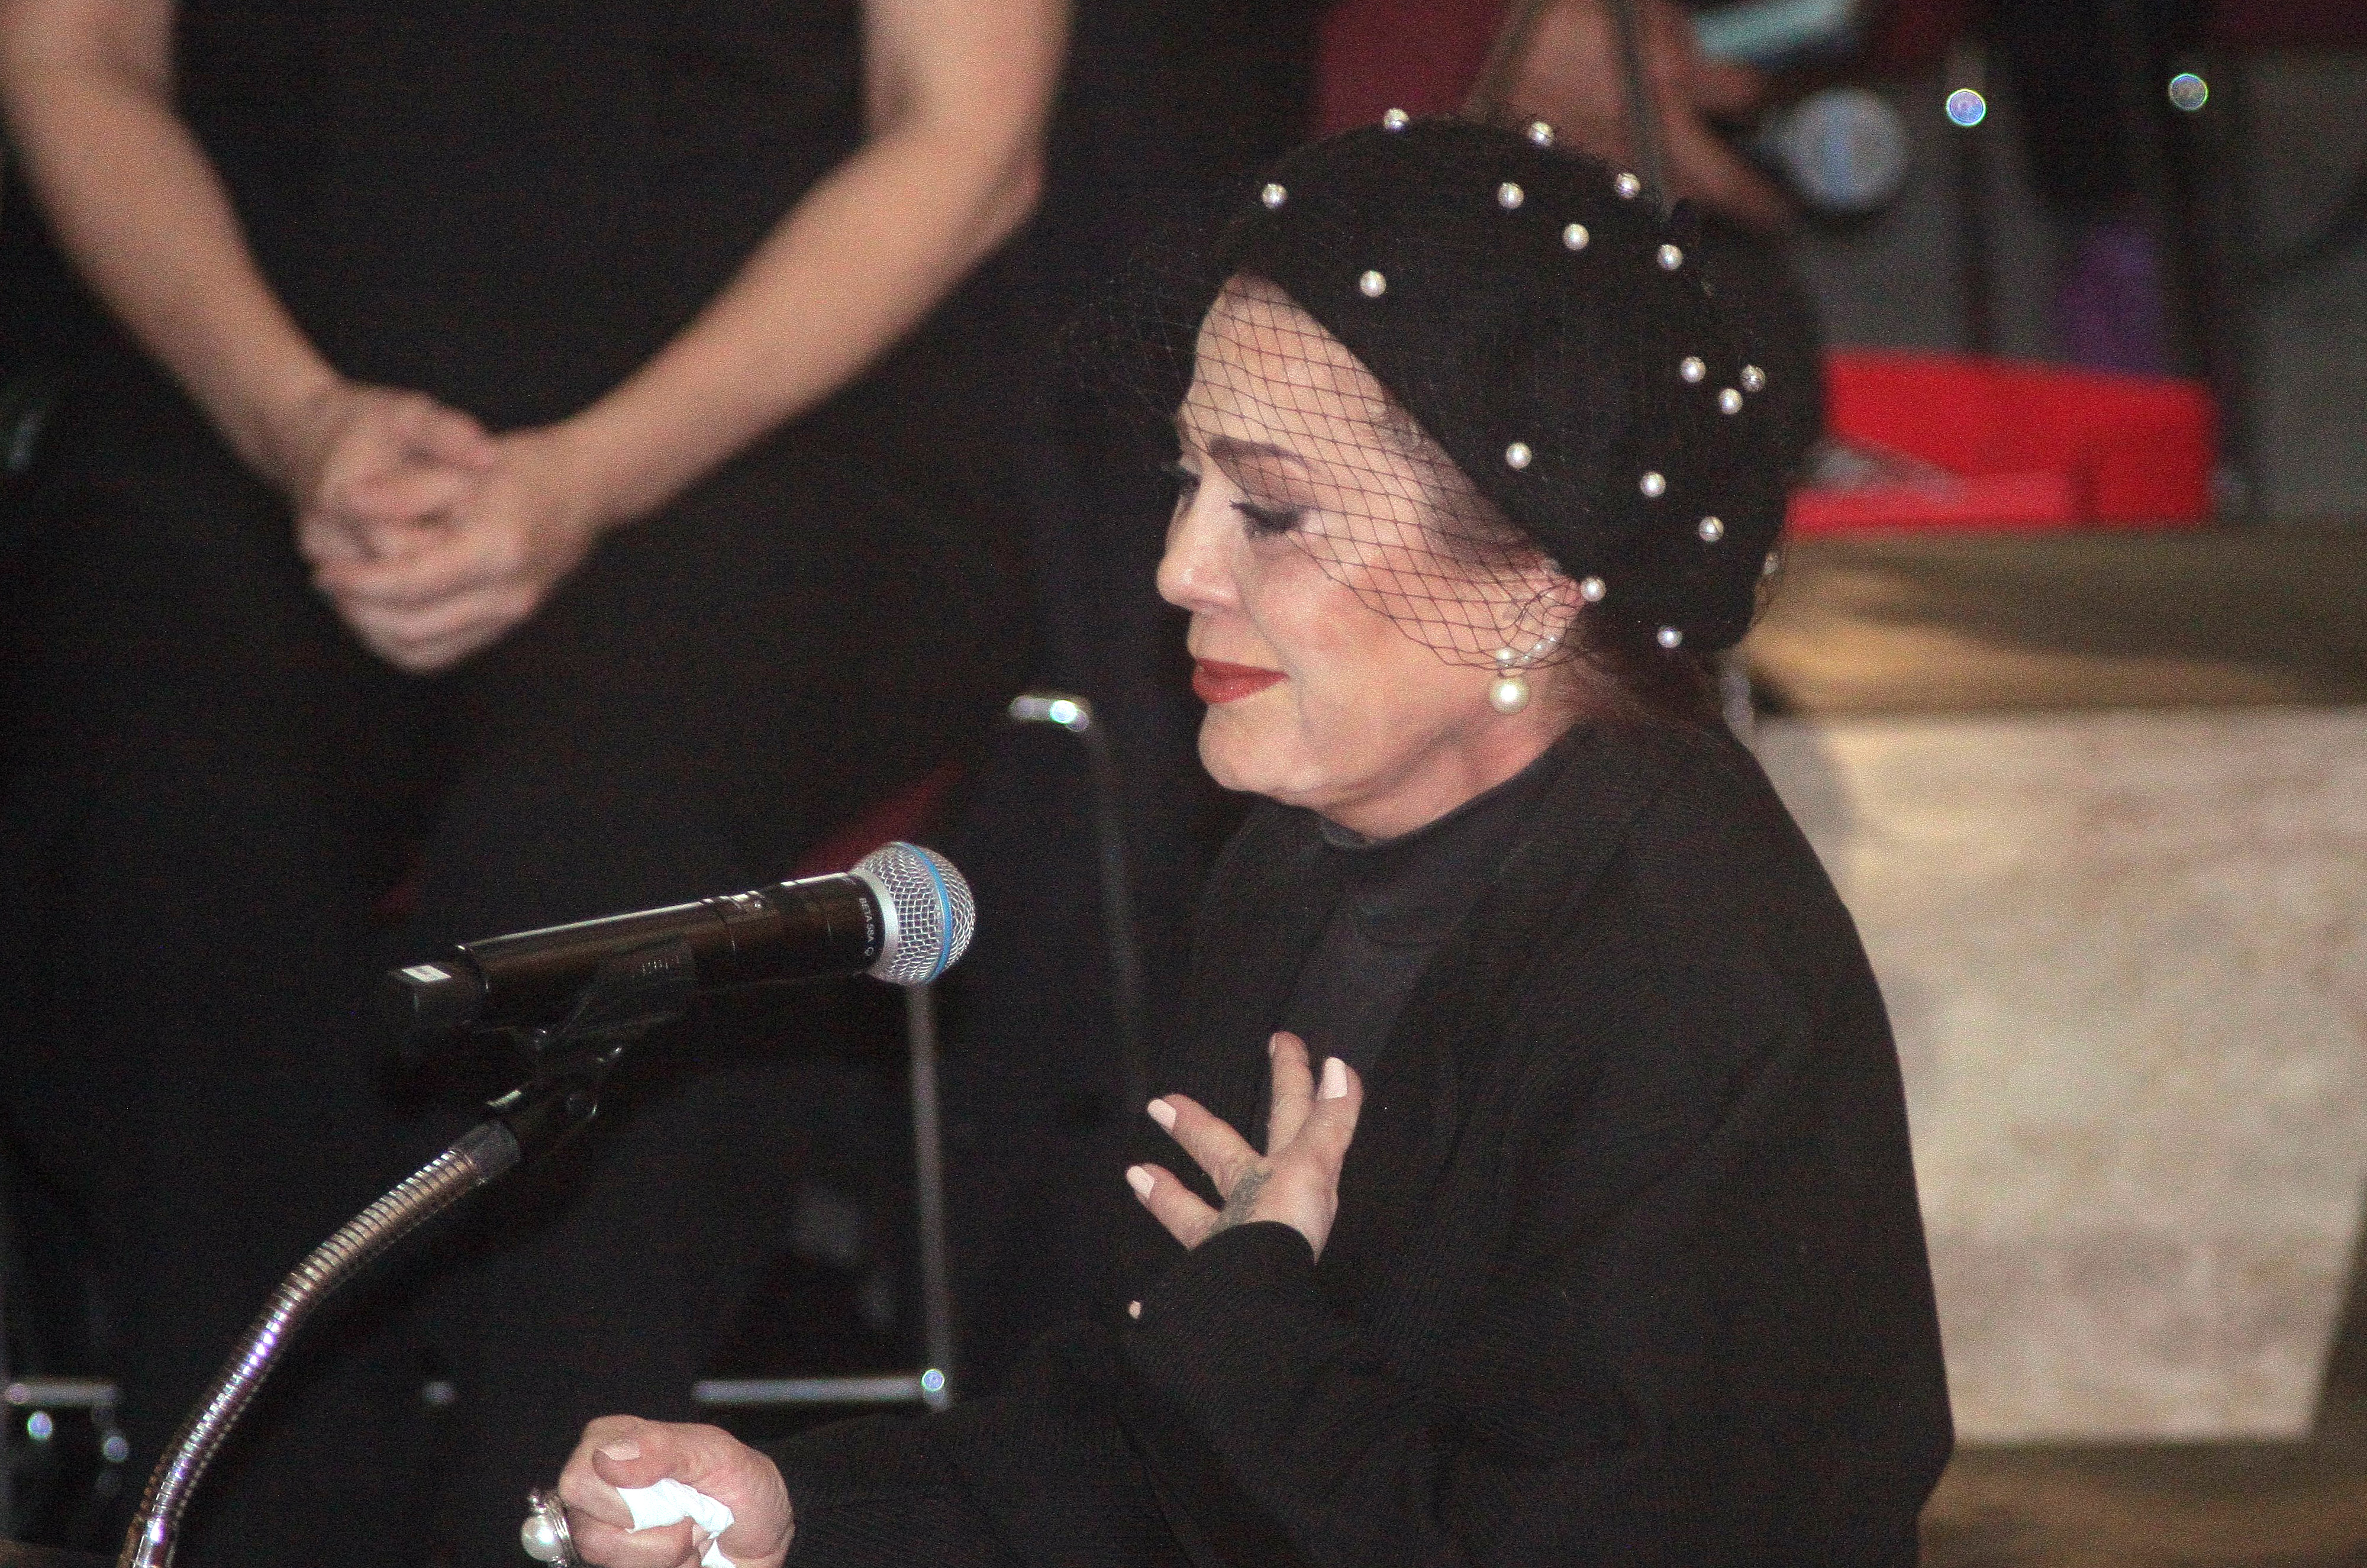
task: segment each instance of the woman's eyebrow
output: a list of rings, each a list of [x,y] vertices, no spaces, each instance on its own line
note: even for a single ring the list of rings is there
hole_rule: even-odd
[[[1299,454],[1274,445],[1227,436],[1217,436],[1208,441],[1206,448],[1212,459],[1226,466],[1268,460],[1280,460],[1302,468],[1309,466],[1308,460]]]

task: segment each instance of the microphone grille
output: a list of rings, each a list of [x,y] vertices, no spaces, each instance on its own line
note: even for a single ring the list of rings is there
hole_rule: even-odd
[[[854,868],[854,874],[866,880],[879,898],[890,928],[879,956],[866,972],[878,979],[907,987],[930,983],[944,974],[967,950],[975,930],[975,906],[970,889],[959,872],[942,855],[920,846],[897,840],[875,850]]]

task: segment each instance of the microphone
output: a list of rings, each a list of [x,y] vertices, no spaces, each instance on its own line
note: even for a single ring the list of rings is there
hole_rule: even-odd
[[[531,1028],[557,1023],[608,959],[679,938],[692,955],[699,990],[865,974],[908,987],[934,981],[963,955],[974,932],[976,907],[966,881],[950,863],[932,850],[899,841],[877,849],[848,873],[784,882],[752,891],[461,943],[442,958],[390,971],[381,985],[381,1017],[389,1036],[413,1044],[470,1031]]]

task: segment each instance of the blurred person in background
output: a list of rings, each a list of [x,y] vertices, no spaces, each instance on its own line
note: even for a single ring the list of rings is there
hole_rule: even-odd
[[[0,851],[6,1117],[87,1235],[140,1473],[273,1281],[340,1220],[440,1143],[466,1099],[406,1116],[354,1013],[372,967],[446,942],[777,879],[862,808],[927,778],[981,729],[1025,670],[1007,570],[1019,525],[1004,291],[988,260],[1033,207],[1066,19],[1059,0],[618,0],[386,6],[286,0],[9,0],[0,7],[0,97],[25,188],[6,206],[9,310],[38,310],[57,389],[38,451],[6,498],[24,578],[11,589]],[[414,1342],[388,1292],[314,1343],[236,1447],[184,1553],[191,1562],[413,1562],[429,1548],[412,1420],[430,1364],[457,1393],[467,1445],[441,1452],[443,1531],[470,1560],[512,1551],[515,1498],[561,1433],[620,1403],[684,1410],[701,1355],[777,1227],[775,1197],[815,1142],[810,1069],[702,1040],[701,1062],[652,1051],[611,1096],[611,1124],[558,1175],[495,1197],[445,1261],[432,1333]]]

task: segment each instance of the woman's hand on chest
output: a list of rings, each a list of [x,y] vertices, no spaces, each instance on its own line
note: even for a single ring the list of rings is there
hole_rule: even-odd
[[[1223,1201],[1222,1210],[1212,1208],[1162,1166],[1140,1165],[1128,1168],[1127,1179],[1145,1207],[1188,1249],[1229,1226],[1265,1220],[1286,1224],[1303,1235],[1319,1258],[1328,1240],[1337,1211],[1339,1178],[1362,1105],[1363,1089],[1359,1077],[1336,1056],[1324,1062],[1319,1086],[1302,1041],[1293,1033],[1276,1032],[1271,1039],[1272,1093],[1266,1151],[1262,1155],[1230,1125],[1186,1096],[1174,1093],[1151,1101],[1148,1111],[1207,1175]]]

